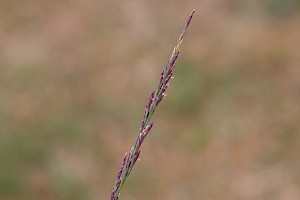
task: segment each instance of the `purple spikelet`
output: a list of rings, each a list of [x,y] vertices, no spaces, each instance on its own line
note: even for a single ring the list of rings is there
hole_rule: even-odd
[[[133,166],[135,163],[138,159],[140,154],[140,149],[136,154],[133,159]]]
[[[145,110],[143,119],[141,123],[140,129],[140,133],[144,128],[145,124],[147,121],[148,118],[149,120],[149,115],[152,114],[151,111],[151,106],[153,105],[153,101],[156,99],[154,99],[156,91],[154,90],[151,94],[149,98],[148,102],[145,107]]]
[[[116,196],[116,193],[120,187],[121,182],[122,178],[121,178],[123,171],[127,158],[127,153],[125,153],[122,164],[117,174],[117,175],[114,188],[111,194],[111,196],[110,200],[118,199],[118,196]]]
[[[173,76],[176,61],[178,57],[180,52],[180,48],[179,48],[188,27],[195,12],[194,9],[190,14],[185,26],[173,51],[169,60],[160,75],[160,78],[157,90],[154,90],[151,94],[145,108],[143,119],[141,123],[140,130],[137,137],[134,145],[131,149],[129,155],[125,154],[121,167],[118,171],[115,184],[111,194],[110,200],[118,200],[123,185],[130,174],[137,160],[139,159],[141,151],[141,146],[144,140],[152,128],[154,123],[150,121],[155,110],[158,105],[166,95],[165,93],[169,85],[170,80]]]
[[[123,160],[122,165],[117,175],[116,182],[117,183],[120,181],[123,170],[127,159],[127,153],[125,153]]]

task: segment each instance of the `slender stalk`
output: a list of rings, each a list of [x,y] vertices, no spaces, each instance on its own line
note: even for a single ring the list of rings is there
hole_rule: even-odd
[[[134,145],[131,149],[129,154],[125,153],[121,167],[118,172],[113,190],[111,194],[110,200],[118,200],[122,188],[133,168],[140,155],[140,150],[142,143],[146,137],[153,126],[154,121],[150,123],[152,117],[158,105],[161,101],[166,95],[165,92],[169,85],[169,82],[172,77],[175,66],[175,63],[179,55],[180,51],[180,46],[182,42],[187,29],[190,23],[195,12],[195,8],[190,14],[188,19],[182,32],[167,64],[161,73],[160,77],[160,81],[158,85],[157,89],[152,92],[146,105],[143,119],[141,123],[140,129],[138,134]]]

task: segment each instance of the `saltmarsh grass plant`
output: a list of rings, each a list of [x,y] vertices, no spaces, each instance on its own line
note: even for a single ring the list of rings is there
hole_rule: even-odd
[[[157,107],[161,101],[166,95],[166,89],[168,88],[170,79],[173,78],[173,74],[175,66],[175,63],[179,55],[180,51],[180,46],[182,42],[187,29],[190,23],[195,12],[194,9],[190,14],[188,19],[183,30],[167,64],[161,73],[159,83],[157,89],[152,92],[146,105],[143,119],[141,123],[140,129],[135,142],[128,155],[127,152],[124,156],[121,167],[118,172],[117,175],[114,187],[111,194],[110,200],[118,200],[120,195],[121,190],[123,186],[131,172],[136,162],[139,158],[141,150],[141,146],[144,140],[153,126],[154,122],[150,122],[153,115]]]

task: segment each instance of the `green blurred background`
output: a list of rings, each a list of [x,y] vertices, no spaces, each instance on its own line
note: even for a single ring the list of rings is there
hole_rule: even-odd
[[[190,11],[195,8],[196,12],[181,49],[181,53],[167,97],[154,115],[155,125],[144,144],[141,157],[123,190],[120,199],[125,200],[187,200],[192,199],[219,200],[300,200],[300,192],[300,0],[231,0],[167,1],[63,0],[57,1],[37,0],[0,0],[0,200],[85,200],[108,199],[124,153],[130,149],[136,137],[149,94],[157,85],[160,73],[170,55]]]

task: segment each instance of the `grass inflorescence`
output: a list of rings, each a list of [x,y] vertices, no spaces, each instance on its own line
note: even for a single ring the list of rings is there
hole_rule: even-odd
[[[141,150],[140,149],[143,142],[146,137],[153,126],[154,122],[150,122],[153,115],[157,107],[161,101],[166,95],[166,91],[169,85],[169,82],[173,75],[175,64],[180,52],[180,46],[182,42],[187,29],[190,23],[195,12],[194,9],[190,14],[188,19],[183,30],[167,64],[161,73],[158,88],[152,92],[146,105],[143,119],[141,123],[140,129],[134,145],[131,149],[129,153],[124,155],[123,161],[121,167],[118,171],[115,184],[111,194],[110,200],[118,200],[122,188],[133,168],[140,155]]]

